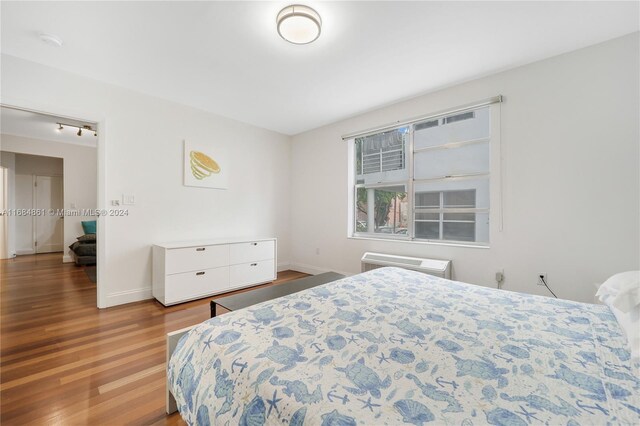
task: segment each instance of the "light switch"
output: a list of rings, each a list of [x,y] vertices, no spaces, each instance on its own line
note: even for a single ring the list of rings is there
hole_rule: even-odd
[[[123,198],[122,196],[123,201],[123,205],[134,205],[135,203],[135,196],[133,195],[129,195],[123,194]]]

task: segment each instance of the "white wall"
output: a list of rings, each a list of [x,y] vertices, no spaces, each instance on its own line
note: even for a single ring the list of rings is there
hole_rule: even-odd
[[[7,204],[6,208],[11,209],[15,208],[15,195],[14,191],[15,185],[15,154],[6,152],[0,152],[0,166],[1,166],[7,169],[7,200]],[[4,221],[4,230],[6,234],[0,236],[3,240],[0,244],[4,244],[4,253],[0,253],[0,258],[13,258],[16,253],[15,232],[9,232],[15,228],[15,216],[5,216]]]
[[[640,219],[639,51],[638,33],[422,96],[292,137],[291,235],[292,268],[309,271],[334,270],[352,273],[359,272],[359,258],[365,250],[439,258],[452,259],[454,279],[495,287],[494,273],[504,267],[505,289],[547,295],[545,288],[535,285],[538,273],[547,273],[549,283],[559,297],[592,302],[596,283],[617,272],[640,268]],[[492,225],[490,249],[347,239],[347,147],[341,135],[478,101],[499,94],[505,95],[501,113],[504,231]],[[495,225],[499,216],[494,204],[490,219]]]
[[[63,176],[63,158],[58,158],[39,155],[21,154],[16,154],[16,173],[21,174],[27,174],[45,176]],[[89,154],[87,161],[96,164],[96,149],[86,150],[80,147],[79,152],[85,152]],[[42,141],[34,140],[36,145],[50,145],[51,141]],[[54,146],[58,147],[56,151],[67,147],[54,142]],[[0,135],[0,137],[5,138],[5,135]],[[73,176],[77,179],[79,175]]]
[[[97,203],[97,157],[96,148],[86,147],[49,140],[34,139],[11,135],[1,134],[0,139],[0,146],[4,155],[6,151],[15,153],[15,174],[23,175],[63,176],[64,202],[64,208],[71,210],[73,204],[78,209],[97,209]],[[64,260],[68,262],[72,261],[68,248],[83,232],[80,221],[96,219],[89,216],[67,216],[64,220],[64,242],[63,246]],[[31,225],[23,218],[16,218],[16,224],[14,228],[10,228],[10,233],[15,234],[16,242],[16,251],[20,254],[29,254],[29,245],[33,243],[33,238],[26,238],[29,228],[33,236]],[[23,203],[15,207],[24,207]],[[16,192],[20,189],[16,185]]]
[[[107,206],[111,200],[121,199],[123,194],[135,195],[136,205],[129,207],[129,217],[107,217],[101,223],[105,232],[105,262],[98,266],[99,292],[106,292],[105,306],[151,298],[151,244],[158,242],[223,237],[274,236],[278,238],[278,261],[286,266],[290,256],[289,234],[290,192],[290,137],[191,108],[85,78],[10,56],[2,55],[2,101],[60,114],[101,121],[104,125],[99,131],[99,142],[106,151],[106,194],[98,203]],[[182,148],[184,139],[226,145],[231,163],[229,190],[220,190],[186,187],[182,185]]]

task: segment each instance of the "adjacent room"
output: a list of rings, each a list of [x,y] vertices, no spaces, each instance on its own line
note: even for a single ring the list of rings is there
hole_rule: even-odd
[[[6,250],[2,253],[2,259],[16,259],[24,268],[49,261],[56,265],[63,263],[74,263],[82,268],[91,282],[96,284],[96,256],[95,219],[97,192],[97,155],[96,151],[97,130],[95,124],[27,111],[4,107],[0,110],[2,146],[0,160],[7,173],[6,204],[7,225],[3,232]]]
[[[640,1],[504,2],[474,1],[315,1],[296,4],[275,1],[1,2],[0,119],[0,420],[2,424],[341,425],[463,424],[468,425],[640,425]]]

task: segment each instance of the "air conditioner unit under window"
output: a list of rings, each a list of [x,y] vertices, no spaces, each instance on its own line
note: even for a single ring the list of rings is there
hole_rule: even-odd
[[[440,260],[423,258],[419,258],[378,253],[374,253],[366,252],[361,259],[361,268],[363,272],[387,266],[390,266],[413,270],[439,277],[449,279],[451,278],[451,260]]]

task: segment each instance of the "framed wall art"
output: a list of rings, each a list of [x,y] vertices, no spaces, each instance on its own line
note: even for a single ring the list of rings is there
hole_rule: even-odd
[[[219,145],[208,143],[199,143],[184,140],[184,185],[189,186],[220,189],[228,189],[228,169],[229,165],[227,159],[226,151]]]

